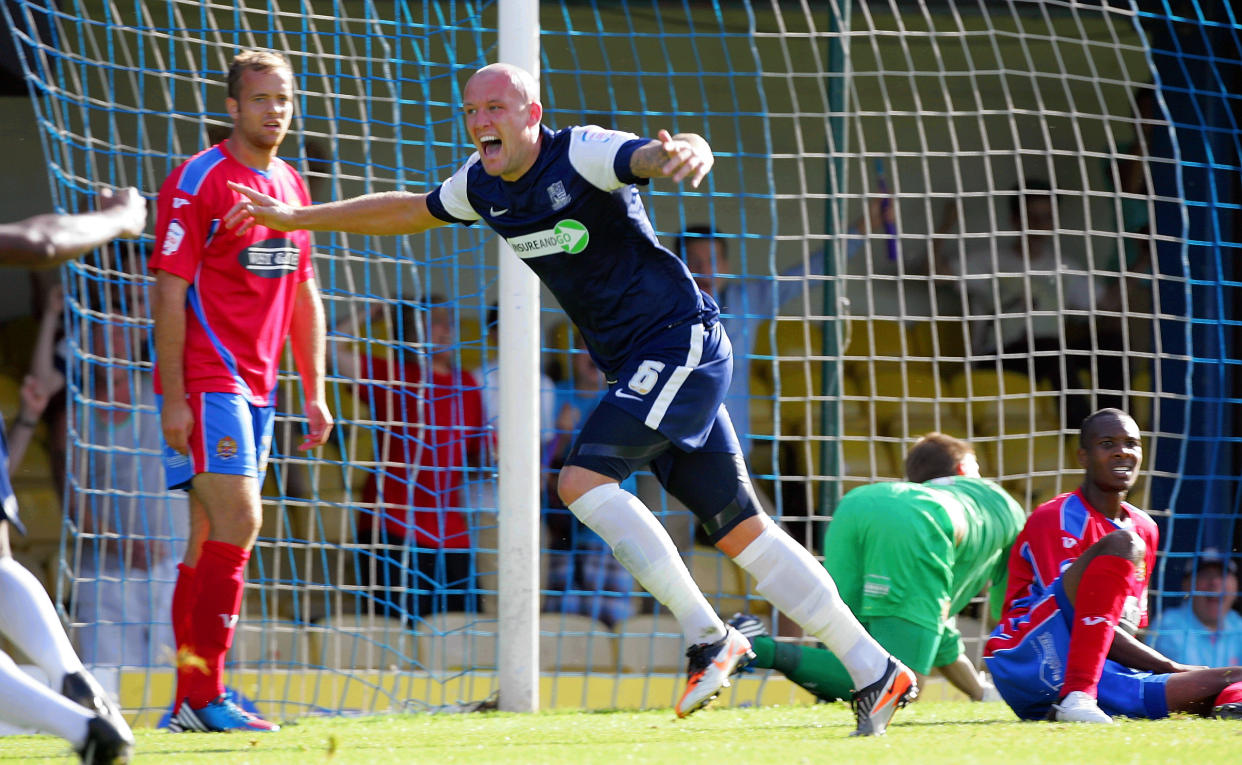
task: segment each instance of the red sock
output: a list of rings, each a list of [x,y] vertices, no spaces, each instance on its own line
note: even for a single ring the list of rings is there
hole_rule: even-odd
[[[186,697],[193,708],[201,708],[215,699],[224,692],[222,677],[225,655],[231,645],[243,595],[245,567],[250,553],[237,546],[217,541],[208,541],[204,543],[196,571],[198,594],[190,620],[194,652],[202,664],[191,667],[187,675]]]
[[[189,670],[181,665],[183,652],[192,650],[189,639],[192,634],[191,617],[197,597],[197,587],[196,570],[182,562],[178,567],[179,573],[173,592],[171,608],[171,619],[177,654],[177,681],[175,700],[175,708],[179,708],[181,701],[188,690],[190,681],[185,677]]]
[[[1080,691],[1096,698],[1099,679],[1114,637],[1114,629],[1119,622],[1126,597],[1131,590],[1135,568],[1134,564],[1127,559],[1111,555],[1099,555],[1089,563],[1081,578],[1074,606],[1075,614],[1066,661],[1065,678],[1061,692],[1062,698],[1072,692]]]
[[[1233,704],[1242,703],[1242,682],[1236,682],[1228,686],[1226,686],[1216,698],[1213,706],[1220,706],[1226,704]]]

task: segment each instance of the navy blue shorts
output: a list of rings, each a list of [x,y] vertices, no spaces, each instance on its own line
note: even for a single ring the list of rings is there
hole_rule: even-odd
[[[680,449],[691,451],[702,449],[740,451],[734,435],[732,446],[718,440],[709,445],[732,376],[732,347],[721,325],[718,321],[709,328],[697,323],[682,325],[665,331],[632,353],[625,365],[608,379],[609,389],[603,400],[630,414],[649,428],[659,432]]]
[[[729,382],[732,362],[729,341],[719,325],[707,328],[697,324],[672,329],[665,335],[666,345],[644,347],[611,383],[608,392],[585,421],[565,462],[623,481],[635,471],[650,466],[660,483],[700,519],[709,542],[718,541],[744,520],[761,512],[751,485],[734,428],[722,401]]]

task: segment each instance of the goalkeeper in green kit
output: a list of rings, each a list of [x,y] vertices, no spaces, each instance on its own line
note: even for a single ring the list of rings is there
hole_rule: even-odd
[[[948,622],[990,583],[989,603],[993,620],[999,618],[1004,593],[1009,549],[1025,522],[1025,511],[998,484],[979,477],[978,459],[969,443],[940,433],[927,434],[911,447],[906,458],[906,482],[882,482],[853,489],[842,498],[827,531],[824,548],[826,565],[844,601],[871,635],[889,652],[921,676],[937,667],[953,685],[975,700],[982,700],[989,687],[963,654],[960,632]],[[761,619],[740,613],[729,622],[749,637],[756,657],[748,667],[779,669],[791,680],[823,700],[850,699],[853,688],[849,674],[833,654],[824,648],[778,642],[769,636]]]

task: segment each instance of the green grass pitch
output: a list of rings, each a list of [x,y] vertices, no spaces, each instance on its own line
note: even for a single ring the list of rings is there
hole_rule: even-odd
[[[570,765],[629,763],[748,763],[956,763],[1188,763],[1192,765],[1239,762],[1242,751],[1242,722],[1180,716],[1160,721],[1120,720],[1114,726],[1018,722],[1004,705],[925,700],[899,712],[886,737],[852,739],[853,718],[846,704],[756,708],[710,708],[679,722],[669,710],[633,712],[552,712],[529,715],[503,713],[386,715],[355,718],[304,718],[273,734],[174,734],[148,729],[138,730],[136,763],[273,763],[355,763],[377,765],[404,763],[551,763]],[[0,739],[0,763],[68,763],[76,761],[65,743],[55,738],[29,736]]]

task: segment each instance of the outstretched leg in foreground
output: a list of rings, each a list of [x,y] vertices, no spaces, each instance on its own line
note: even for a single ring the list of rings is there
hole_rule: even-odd
[[[679,717],[686,716],[708,704],[729,681],[729,676],[752,655],[748,641],[739,633],[722,622],[695,583],[667,532],[641,500],[622,489],[617,481],[581,467],[569,466],[562,470],[559,489],[563,500],[576,516],[610,545],[614,555],[639,583],[674,614],[690,644],[687,651],[689,677],[686,689],[674,709]]]
[[[655,465],[667,489],[697,514],[710,541],[755,579],[757,592],[822,643],[842,662],[854,685],[853,701],[858,725],[854,735],[882,735],[895,711],[918,695],[914,673],[887,653],[865,630],[845,604],[827,570],[809,552],[761,512],[740,455],[714,452],[675,453],[672,466]]]
[[[0,653],[0,718],[23,727],[49,731],[69,741],[86,762],[126,762],[134,744],[132,734],[119,708],[85,669],[71,646],[48,595],[36,578],[11,556],[7,522],[0,519],[0,612],[10,616],[1,623],[5,636],[40,667],[54,686],[63,689],[60,695],[30,678],[6,654]]]

